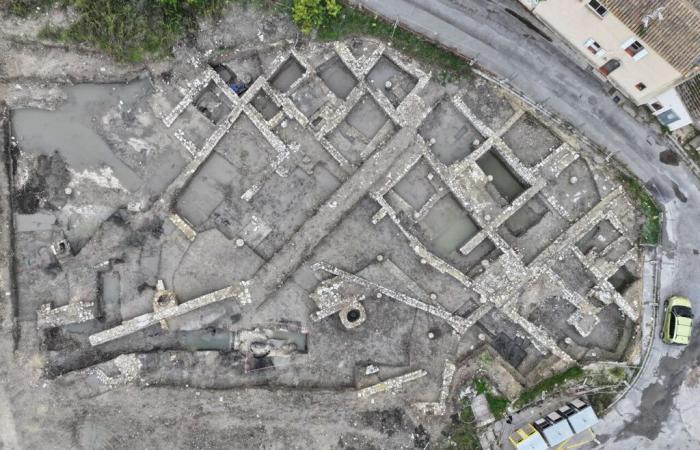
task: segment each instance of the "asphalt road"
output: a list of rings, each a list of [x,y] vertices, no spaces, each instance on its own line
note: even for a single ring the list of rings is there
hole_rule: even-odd
[[[488,71],[509,79],[512,85],[563,119],[573,124],[593,141],[615,153],[616,158],[643,180],[664,207],[667,221],[662,242],[662,263],[659,294],[664,298],[672,294],[683,294],[693,299],[696,312],[696,325],[700,318],[700,232],[700,183],[684,164],[670,165],[661,162],[659,154],[669,146],[647,126],[634,120],[607,96],[600,82],[589,72],[570,59],[554,35],[552,43],[504,9],[509,8],[526,17],[527,13],[516,0],[355,0],[350,3],[360,4],[411,29],[477,60],[479,65]],[[700,446],[700,406],[696,400],[700,397],[700,343],[697,332],[688,348],[669,347],[656,338],[648,361],[636,384],[595,429],[604,449],[664,448],[696,449]],[[546,34],[546,29],[530,16],[532,23]]]

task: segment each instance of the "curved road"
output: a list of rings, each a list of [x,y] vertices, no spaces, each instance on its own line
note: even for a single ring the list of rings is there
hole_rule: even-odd
[[[627,114],[603,92],[602,84],[589,72],[570,59],[554,35],[551,42],[504,10],[510,8],[531,21],[534,26],[549,34],[516,0],[353,0],[353,4],[359,4],[385,17],[400,21],[403,25],[477,60],[480,66],[509,80],[513,86],[575,126],[593,141],[614,152],[616,157],[645,182],[665,209],[667,222],[661,246],[662,262],[660,281],[661,299],[676,293],[693,298],[695,311],[700,311],[700,182],[684,164],[668,165],[661,162],[659,154],[669,148],[666,141],[650,129]],[[669,347],[655,339],[648,361],[636,384],[595,429],[604,449],[669,448],[680,450],[700,448],[700,402],[694,399],[700,398],[700,340],[697,334],[687,348]],[[697,312],[696,325],[700,317]]]

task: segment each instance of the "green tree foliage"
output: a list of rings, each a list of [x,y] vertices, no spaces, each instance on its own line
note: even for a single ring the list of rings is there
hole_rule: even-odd
[[[295,0],[293,6],[292,17],[296,24],[300,27],[302,32],[308,35],[315,29],[321,28],[332,22],[332,20],[338,16],[342,8],[335,0]]]

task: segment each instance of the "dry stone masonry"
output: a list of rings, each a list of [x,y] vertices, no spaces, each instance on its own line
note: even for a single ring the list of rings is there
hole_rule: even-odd
[[[348,41],[295,47],[288,42],[191,58],[172,81],[153,80],[156,90],[141,102],[126,127],[116,115],[105,134],[114,142],[151,142],[137,155],[120,147],[119,159],[142,172],[143,185],[131,191],[110,189],[115,204],[135,205],[92,214],[100,218],[89,237],[64,239],[56,224],[21,232],[18,249],[24,292],[47,293],[34,287],[42,282],[68,294],[53,306],[43,301],[33,308],[41,338],[57,349],[70,340],[78,345],[69,358],[50,353],[57,373],[86,368],[108,386],[124,382],[169,383],[226,388],[272,383],[281,388],[317,387],[356,391],[357,398],[409,405],[424,416],[448,414],[460,373],[491,364],[484,374],[503,392],[512,393],[574,363],[626,360],[636,345],[640,319],[639,216],[611,169],[582,144],[525,106],[515,97],[477,76],[442,86],[434,73],[382,42],[354,38]],[[518,386],[497,386],[502,379]]]

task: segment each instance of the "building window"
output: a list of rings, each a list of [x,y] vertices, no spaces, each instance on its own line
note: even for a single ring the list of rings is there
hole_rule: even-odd
[[[680,116],[672,109],[666,111],[657,115],[657,119],[664,125],[669,125],[674,122],[681,120]],[[674,323],[673,319],[671,322]]]
[[[660,111],[662,108],[663,110],[663,105],[659,102],[657,101],[650,104],[653,111]]]
[[[628,45],[625,49],[625,50],[630,56],[634,56],[644,49],[644,46],[636,40],[633,41],[633,42]]]
[[[605,50],[601,47],[599,43],[592,39],[588,39],[584,44],[584,47],[591,53],[599,57],[601,57],[605,54]]]
[[[635,85],[635,87],[640,91],[644,91],[642,90],[646,89],[646,85],[644,83],[640,82]]]
[[[607,13],[608,11],[606,7],[600,2],[596,0],[589,0],[588,5],[593,11],[601,17],[604,17]]]
[[[621,63],[618,59],[611,59],[598,69],[600,73],[606,76],[608,75],[615,70],[620,67]]]
[[[622,44],[622,47],[625,51],[628,54],[636,61],[642,58],[648,54],[648,52],[642,44],[637,40],[632,38]]]

